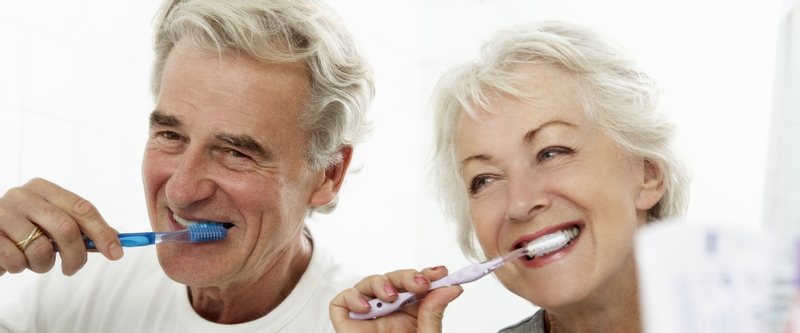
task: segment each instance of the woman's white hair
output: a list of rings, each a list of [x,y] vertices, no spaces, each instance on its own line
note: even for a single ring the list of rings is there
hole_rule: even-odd
[[[167,0],[156,18],[155,41],[155,59],[151,77],[151,92],[157,100],[161,85],[162,73],[168,55],[179,41],[201,50],[222,54],[226,52],[242,52],[253,58],[267,62],[300,62],[306,65],[310,79],[310,89],[305,112],[301,120],[308,137],[305,155],[309,167],[314,170],[324,169],[342,160],[341,149],[359,142],[370,128],[365,115],[374,92],[372,71],[351,35],[342,24],[337,14],[325,4],[314,0]],[[331,212],[338,201],[334,201],[325,207],[312,207],[309,212]]]
[[[654,82],[622,48],[588,29],[565,22],[549,21],[515,26],[499,31],[483,45],[480,60],[452,68],[440,80],[433,97],[436,134],[433,176],[435,180],[437,196],[448,217],[456,222],[459,245],[468,257],[480,258],[476,250],[474,230],[469,215],[467,189],[461,178],[455,152],[455,141],[458,122],[464,111],[474,118],[477,110],[492,110],[486,98],[491,94],[499,94],[528,101],[527,96],[515,87],[521,77],[515,72],[520,66],[537,65],[555,66],[574,74],[588,114],[628,157],[646,160],[656,166],[663,176],[664,194],[660,201],[648,211],[648,221],[678,217],[685,213],[688,203],[690,177],[688,171],[671,146],[676,130],[658,106],[660,91]]]

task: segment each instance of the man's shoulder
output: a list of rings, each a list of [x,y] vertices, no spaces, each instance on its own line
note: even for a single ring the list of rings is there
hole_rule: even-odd
[[[315,240],[314,250],[307,274],[311,274],[318,280],[319,286],[325,293],[332,293],[331,298],[345,289],[352,287],[365,276],[366,276],[358,266],[338,259],[335,253],[331,252],[325,244],[324,240],[322,241]]]

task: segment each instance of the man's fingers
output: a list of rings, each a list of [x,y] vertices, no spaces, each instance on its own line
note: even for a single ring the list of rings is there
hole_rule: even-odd
[[[39,237],[29,244],[25,251],[26,256],[28,259],[28,268],[32,271],[38,273],[46,273],[53,267],[55,262],[54,249],[51,242],[45,237]]]
[[[35,240],[38,242],[43,238],[51,239],[58,244],[60,255],[62,259],[62,272],[66,275],[72,275],[85,265],[87,259],[85,246],[82,239],[80,227],[75,220],[63,210],[56,206],[42,197],[31,192],[23,196],[30,207],[21,223],[31,230],[38,225],[47,235]],[[52,249],[52,244],[50,244],[51,250],[47,258],[38,258],[43,252],[35,252],[25,253],[30,261],[41,262],[48,261],[55,258]]]
[[[95,244],[99,252],[111,260],[118,260],[123,256],[121,244],[117,236],[117,231],[110,227],[93,204],[79,196],[57,185],[41,179],[33,179],[26,185],[33,189],[47,201],[69,216],[70,220],[60,217],[54,221],[61,221],[58,227],[63,229],[64,234],[69,234],[68,247],[84,246],[85,253],[85,246],[82,239],[73,238],[74,234],[73,223],[77,224],[78,234],[86,234]],[[59,251],[62,252],[62,245],[59,243]]]
[[[0,237],[0,268],[12,274],[22,272],[27,266],[27,260],[23,252],[19,250],[14,242],[6,238]]]

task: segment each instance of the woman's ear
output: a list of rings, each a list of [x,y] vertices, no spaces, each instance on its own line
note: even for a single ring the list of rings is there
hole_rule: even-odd
[[[635,201],[636,209],[646,211],[655,206],[664,194],[664,177],[661,168],[655,163],[644,158],[642,166],[644,169],[643,177],[641,185]]]
[[[328,167],[324,171],[323,179],[314,190],[310,198],[309,203],[312,206],[319,207],[327,205],[335,199],[342,185],[352,157],[353,150],[352,146],[345,146],[340,151],[342,157],[339,162]]]

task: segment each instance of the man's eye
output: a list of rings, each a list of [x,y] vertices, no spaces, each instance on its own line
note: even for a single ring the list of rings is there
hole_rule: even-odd
[[[240,152],[232,149],[227,152],[231,155],[231,156],[239,158],[244,158],[249,157],[249,156]]]
[[[177,133],[173,132],[163,132],[161,135],[165,138],[169,140],[179,140],[180,138],[180,137]]]

